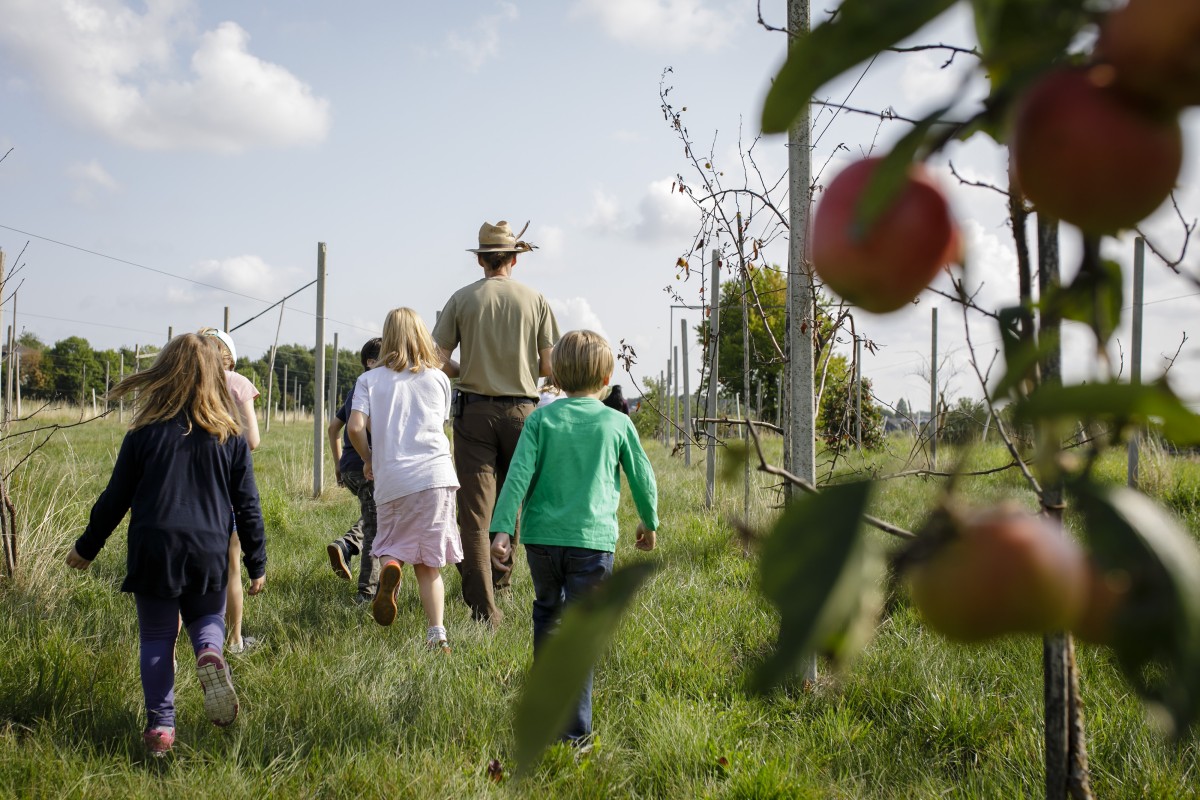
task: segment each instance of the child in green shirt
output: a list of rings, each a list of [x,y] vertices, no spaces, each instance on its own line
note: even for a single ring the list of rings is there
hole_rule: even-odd
[[[535,590],[533,621],[535,656],[565,603],[573,602],[611,574],[618,529],[617,516],[620,494],[620,472],[624,471],[640,518],[635,546],[642,551],[654,550],[658,525],[655,477],[630,417],[603,405],[598,398],[611,379],[614,363],[611,347],[600,335],[590,331],[570,331],[561,338],[552,352],[553,379],[567,397],[536,410],[527,418],[491,520],[493,568],[505,570],[519,508],[521,516],[520,531]],[[576,744],[591,735],[591,678],[590,674],[573,717],[561,738]]]

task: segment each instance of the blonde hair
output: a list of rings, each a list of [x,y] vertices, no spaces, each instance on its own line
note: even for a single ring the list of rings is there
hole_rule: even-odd
[[[379,362],[397,372],[407,370],[418,372],[426,368],[438,369],[441,365],[441,357],[424,322],[412,308],[396,308],[389,312],[384,322]]]
[[[566,332],[553,348],[551,363],[554,383],[566,392],[586,392],[598,390],[612,374],[615,362],[611,346],[602,336],[588,329]]]
[[[203,336],[215,347],[221,358],[223,369],[228,370],[233,370],[235,366],[233,355],[223,341],[217,335],[220,330],[213,327],[203,327],[196,332]]]
[[[195,425],[218,438],[223,443],[230,435],[238,435],[241,431],[218,352],[209,341],[211,337],[188,333],[172,338],[158,355],[150,368],[127,377],[109,391],[108,398],[115,399],[136,392],[132,430],[175,418],[182,413],[187,416],[187,433]]]

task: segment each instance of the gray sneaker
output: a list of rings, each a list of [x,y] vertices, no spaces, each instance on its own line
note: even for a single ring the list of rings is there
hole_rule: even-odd
[[[240,644],[236,643],[232,643],[226,648],[226,652],[232,655],[244,655],[249,653],[256,649],[260,644],[257,638],[249,636],[243,636]]]

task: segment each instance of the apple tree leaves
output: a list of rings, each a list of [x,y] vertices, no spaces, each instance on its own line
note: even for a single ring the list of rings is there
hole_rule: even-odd
[[[882,560],[863,535],[862,520],[872,489],[868,481],[827,486],[820,493],[798,497],[788,505],[763,544],[760,559],[761,590],[778,609],[781,621],[775,651],[760,665],[752,680],[752,687],[763,692],[787,679],[803,661],[819,653],[829,654],[835,662],[847,660],[863,646],[873,632],[879,609]]]
[[[1084,531],[1097,567],[1104,575],[1118,575],[1124,588],[1121,601],[1106,626],[1108,639],[1126,679],[1146,702],[1165,711],[1169,729],[1177,738],[1200,717],[1200,554],[1193,539],[1167,512],[1140,492],[1123,487],[1103,487],[1079,480],[1070,486],[1085,520]]]

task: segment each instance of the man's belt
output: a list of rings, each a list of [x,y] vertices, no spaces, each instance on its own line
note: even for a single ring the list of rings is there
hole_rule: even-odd
[[[481,402],[486,402],[501,403],[511,405],[530,403],[536,403],[538,399],[521,396],[493,396],[464,391],[460,391],[466,404]]]

